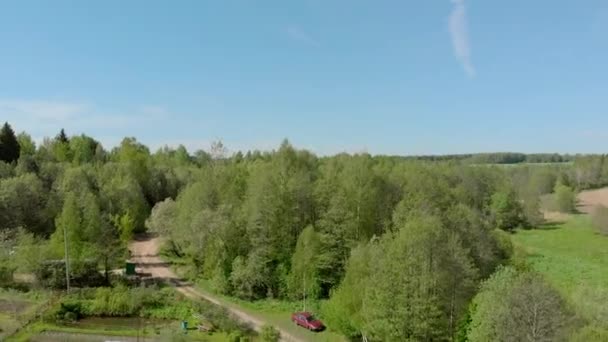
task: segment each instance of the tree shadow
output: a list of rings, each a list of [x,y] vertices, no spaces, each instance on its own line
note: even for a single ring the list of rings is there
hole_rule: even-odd
[[[556,230],[561,228],[561,225],[565,222],[545,222],[538,225],[534,228],[532,229],[537,230]]]
[[[158,237],[158,234],[154,233],[146,232],[147,233],[142,233],[136,234],[133,238],[133,240],[140,242],[148,241],[157,237]]]
[[[156,267],[168,267],[172,264],[168,262],[144,262],[142,263],[136,263],[136,266],[143,269],[147,268]]]

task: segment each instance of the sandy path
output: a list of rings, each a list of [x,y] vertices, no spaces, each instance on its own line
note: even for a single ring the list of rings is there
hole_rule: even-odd
[[[162,279],[169,284],[175,287],[177,291],[190,298],[206,300],[219,306],[225,307],[228,311],[241,321],[251,325],[256,331],[260,331],[262,327],[268,323],[263,320],[233,307],[226,306],[215,297],[197,290],[190,284],[182,280],[170,269],[170,265],[162,260],[159,256],[160,238],[151,236],[146,236],[135,240],[131,243],[129,248],[132,256],[131,260],[137,264],[137,269],[138,273],[149,274],[152,278]],[[304,342],[297,338],[285,331],[275,327],[281,332],[281,341],[298,342]]]

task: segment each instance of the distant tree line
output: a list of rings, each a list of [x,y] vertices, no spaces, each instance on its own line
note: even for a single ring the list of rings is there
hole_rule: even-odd
[[[495,153],[463,154],[439,155],[430,155],[412,156],[400,157],[398,158],[431,161],[462,161],[473,164],[509,164],[532,163],[560,163],[571,162],[579,156],[573,155],[552,153],[554,154],[544,153],[530,154],[506,152],[497,152]]]

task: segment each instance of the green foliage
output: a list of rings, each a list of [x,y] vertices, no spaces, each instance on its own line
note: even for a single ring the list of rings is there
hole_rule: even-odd
[[[16,271],[24,273],[31,273],[37,270],[39,266],[45,259],[48,254],[48,243],[41,238],[34,235],[28,232],[23,229],[19,229],[15,237],[15,246],[14,251],[11,257],[11,261],[16,270]]]
[[[13,177],[15,173],[14,166],[11,164],[0,160],[0,179],[8,178]]]
[[[212,289],[217,293],[226,295],[231,293],[232,288],[229,280],[226,275],[224,270],[218,267],[215,271],[211,283]]]
[[[543,274],[550,283],[558,289],[572,305],[577,315],[589,322],[608,322],[608,315],[604,304],[608,297],[608,274],[605,270],[605,265],[608,264],[607,238],[598,234],[593,227],[591,218],[587,216],[576,216],[562,224],[550,226],[543,229],[520,231],[512,236],[514,245],[525,252],[525,261],[530,264],[529,268]]]
[[[477,272],[472,261],[456,235],[447,234],[439,220],[432,217],[414,219],[403,226],[394,239],[384,241],[382,248],[385,252],[372,262],[374,272],[370,277],[363,303],[366,333],[373,338],[386,341],[442,339],[455,333],[457,322],[465,311],[468,300],[473,296]],[[399,321],[395,321],[394,317],[400,317]]]
[[[604,235],[608,235],[608,208],[607,208],[603,206],[597,206],[592,214],[592,217],[593,223],[598,232],[599,232]]]
[[[56,226],[57,228],[51,237],[51,248],[57,257],[64,255],[65,243],[66,239],[69,246],[69,257],[73,260],[84,260],[84,251],[85,235],[82,222],[82,213],[80,209],[76,195],[69,192],[66,198],[60,215],[56,220]]]
[[[323,312],[328,324],[345,335],[350,338],[355,338],[361,335],[361,331],[364,322],[362,313],[363,301],[368,279],[372,271],[370,268],[370,260],[373,253],[377,253],[378,247],[374,244],[367,245],[358,247],[353,250],[347,264],[345,278],[333,294],[330,299],[323,307]]]
[[[475,298],[468,337],[469,341],[554,341],[561,337],[567,336],[566,332],[570,319],[570,314],[564,302],[559,293],[548,285],[538,275],[527,273],[520,274],[512,268],[503,268],[484,283],[479,293]]]
[[[567,184],[577,188],[578,189],[585,189],[601,187],[608,184],[608,163],[605,155],[590,155],[586,156],[580,156],[575,159],[574,165],[571,174],[572,184]]]
[[[98,149],[99,143],[90,137],[84,135],[76,136],[72,137],[69,142],[69,146],[72,156],[72,162],[77,165],[88,163],[98,160],[102,158]]]
[[[320,242],[319,237],[311,225],[303,230],[298,239],[297,245],[292,257],[291,272],[289,276],[288,285],[292,299],[311,298],[318,298],[320,294],[320,286],[318,276],[318,261],[320,250]]]
[[[4,264],[0,265],[0,287],[8,287],[13,284],[13,280],[14,268],[7,264]]]
[[[570,295],[580,316],[586,320],[589,324],[589,325],[599,329],[602,329],[606,332],[608,332],[608,307],[603,304],[608,302],[608,287],[599,285],[595,286],[584,284],[580,284]]]
[[[21,132],[17,137],[18,142],[20,147],[20,157],[27,156],[33,156],[36,152],[36,146],[30,135],[24,132]]]
[[[115,215],[110,218],[112,222],[117,229],[119,233],[120,239],[123,243],[128,243],[132,239],[135,229],[135,221],[133,217],[132,217],[128,211],[122,215]]]
[[[141,299],[133,295],[132,291],[125,287],[120,286],[115,288],[100,288],[96,290],[95,297],[89,308],[89,314],[93,315],[114,316],[131,316],[139,312],[142,304]]]
[[[52,142],[50,147],[52,155],[56,161],[61,162],[70,162],[72,159],[72,152],[70,149],[70,142],[63,128],[59,133]]]
[[[248,341],[247,337],[243,336],[242,333],[238,332],[239,331],[234,331],[229,334],[227,338],[228,340],[228,342],[241,342]]]
[[[22,227],[28,231],[40,235],[44,235],[51,230],[49,219],[45,212],[48,198],[41,181],[33,174],[27,174],[12,178],[0,179],[0,229],[15,229]]]
[[[13,130],[9,124],[6,121],[3,126],[0,130],[0,160],[5,162],[10,163],[17,161],[20,155],[20,146],[18,141]]]
[[[100,200],[105,211],[111,215],[123,215],[128,212],[134,220],[135,225],[134,232],[143,232],[145,229],[145,221],[149,214],[149,207],[142,188],[135,177],[126,165],[120,164],[107,163],[100,169],[99,182],[101,184],[100,195]]]
[[[52,320],[60,322],[62,321],[73,322],[83,317],[83,309],[82,305],[79,301],[67,299],[59,303],[59,307],[55,310],[48,314]]]
[[[86,277],[99,277],[114,267],[124,262],[126,246],[133,235],[147,230],[164,236],[170,256],[185,266],[190,276],[201,279],[217,292],[250,300],[267,298],[300,300],[304,297],[325,300],[319,313],[329,326],[354,339],[364,335],[372,340],[398,341],[463,339],[472,329],[479,306],[470,304],[480,283],[514,255],[509,232],[518,227],[540,224],[539,196],[550,192],[556,183],[569,186],[568,202],[574,207],[574,190],[608,183],[608,172],[603,156],[577,156],[574,164],[505,167],[470,163],[562,162],[573,156],[501,154],[414,158],[343,154],[319,158],[284,141],[275,152],[250,151],[229,156],[223,143],[214,143],[210,151],[196,151],[192,157],[184,147],[160,149],[153,154],[133,138],[126,138],[110,154],[94,139],[84,135],[68,137],[63,130],[55,139],[46,139],[37,148],[25,133],[17,139],[21,148],[18,164],[0,162],[0,230],[10,240],[0,261],[15,270],[38,273],[54,287],[64,286],[64,231],[68,241],[72,280],[77,283]],[[80,299],[83,312],[111,315],[183,316],[200,308],[168,303],[145,290],[118,288],[95,290]],[[581,299],[578,311],[587,310],[586,322],[596,328],[604,313]],[[527,299],[527,291],[514,291],[510,306],[522,306]],[[229,329],[232,322],[222,322],[223,312],[210,310],[208,314]],[[520,245],[514,264],[527,265]],[[535,268],[550,258],[538,258],[528,268]],[[533,280],[524,286],[533,294],[537,285]],[[570,277],[569,261],[561,260]],[[157,298],[148,303],[141,295]],[[604,298],[582,295],[599,302]],[[543,299],[555,304],[553,295]],[[556,198],[565,191],[557,187]]]
[[[592,325],[589,325],[582,328],[577,331],[570,337],[569,341],[574,342],[602,342],[608,340],[608,329],[606,328],[597,327]]]
[[[557,184],[555,188],[555,196],[557,208],[560,212],[569,213],[573,213],[576,209],[576,195],[574,191],[569,187],[562,184]]]
[[[512,230],[519,226],[523,223],[523,213],[521,205],[516,198],[516,194],[512,191],[508,190],[503,192],[498,192],[492,195],[491,204],[491,210],[493,219],[497,228],[508,231]]]
[[[137,142],[135,138],[125,138],[121,143],[113,152],[115,160],[126,166],[129,174],[134,178],[146,194],[150,194],[150,190],[151,184],[149,183],[150,179],[150,153],[147,147]]]
[[[260,335],[260,337],[261,341],[266,342],[278,342],[280,339],[280,332],[270,325],[264,325],[261,330]]]
[[[168,235],[176,230],[172,229],[175,224],[176,216],[176,204],[174,200],[170,198],[168,198],[163,201],[156,204],[152,210],[150,217],[146,221],[146,226],[150,232],[158,233],[164,236],[171,236],[171,240],[174,241],[179,236],[173,235]]]

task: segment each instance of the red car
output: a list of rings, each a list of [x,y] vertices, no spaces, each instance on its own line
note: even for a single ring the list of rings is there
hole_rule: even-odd
[[[293,322],[300,326],[313,331],[321,331],[325,329],[325,327],[322,322],[314,317],[311,313],[307,312],[298,312],[292,314],[291,318]]]

